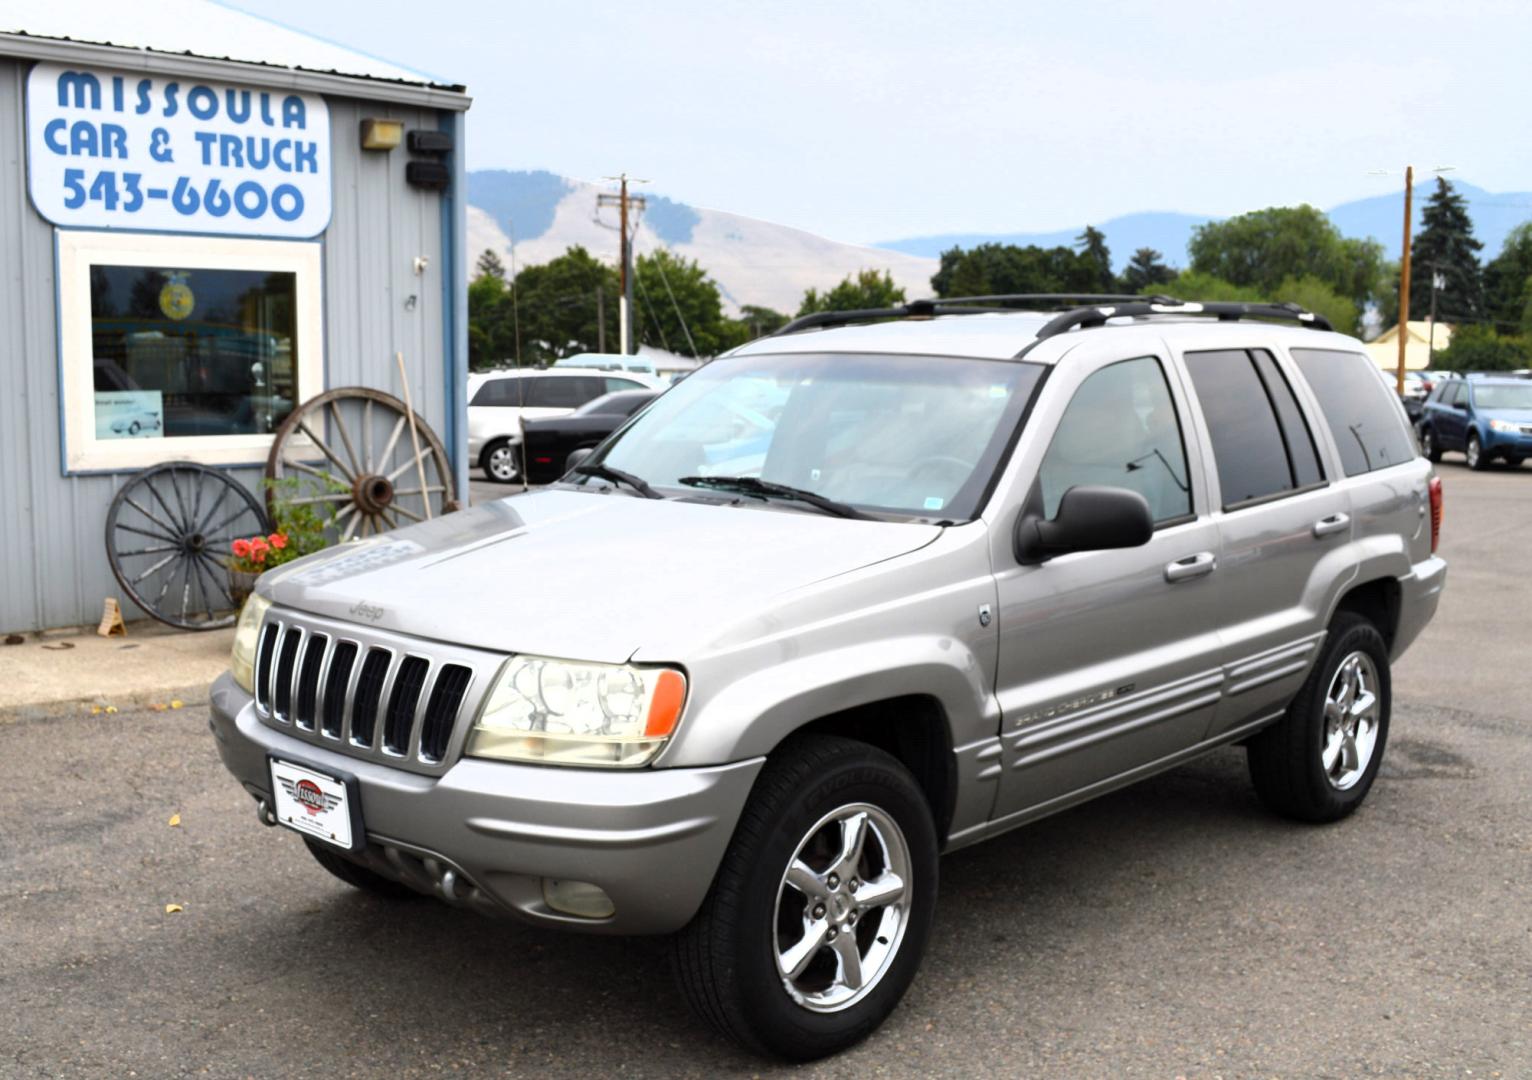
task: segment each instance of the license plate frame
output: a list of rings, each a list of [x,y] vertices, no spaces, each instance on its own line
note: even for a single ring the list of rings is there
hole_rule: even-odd
[[[340,770],[318,767],[293,756],[270,751],[266,756],[273,798],[272,809],[278,824],[308,838],[345,851],[356,851],[366,846],[361,810],[359,785],[354,775]],[[299,784],[305,784],[306,803],[299,795]]]

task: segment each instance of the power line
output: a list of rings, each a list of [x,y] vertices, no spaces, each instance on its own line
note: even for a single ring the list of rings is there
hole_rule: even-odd
[[[694,359],[700,359],[699,355],[685,318],[678,305],[665,273],[661,253],[657,252],[652,264],[658,269],[664,286],[679,320]]]

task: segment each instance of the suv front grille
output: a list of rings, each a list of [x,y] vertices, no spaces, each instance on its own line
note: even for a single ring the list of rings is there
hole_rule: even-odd
[[[477,703],[475,687],[486,687],[503,656],[415,640],[337,623],[316,625],[320,620],[272,613],[261,631],[256,660],[256,706],[263,723],[294,736],[352,756],[368,758],[420,772],[441,773],[458,746],[460,736]]]

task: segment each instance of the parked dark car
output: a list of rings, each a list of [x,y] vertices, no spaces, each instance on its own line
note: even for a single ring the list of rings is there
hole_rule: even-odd
[[[1512,376],[1489,376],[1439,381],[1426,402],[1418,425],[1422,450],[1431,461],[1439,461],[1444,451],[1463,451],[1471,469],[1484,469],[1497,457],[1515,467],[1532,454],[1532,382]]]
[[[631,390],[610,393],[590,401],[569,415],[539,420],[523,420],[523,429],[528,483],[545,484],[555,481],[566,472],[569,454],[578,449],[595,447],[657,396],[659,391]]]

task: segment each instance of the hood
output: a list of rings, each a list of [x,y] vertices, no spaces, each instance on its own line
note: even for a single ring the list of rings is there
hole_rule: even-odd
[[[1484,419],[1495,419],[1512,422],[1523,423],[1532,423],[1532,408],[1482,408],[1477,411]]]
[[[837,518],[794,509],[636,498],[625,494],[550,490],[510,497],[358,543],[340,545],[263,575],[258,590],[282,606],[410,635],[495,650],[606,662],[624,662],[640,649],[679,650],[769,606],[784,593],[922,548],[942,533],[940,526]]]

